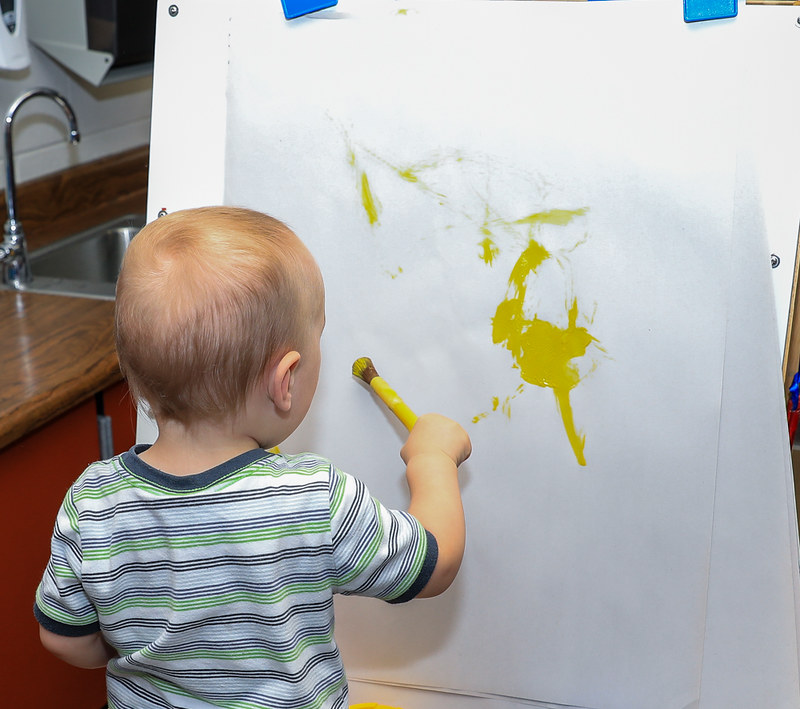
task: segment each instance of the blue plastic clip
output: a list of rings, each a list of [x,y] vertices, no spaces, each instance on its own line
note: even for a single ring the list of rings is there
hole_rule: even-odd
[[[738,0],[684,0],[684,21],[688,23],[691,22],[735,17],[738,12]]]
[[[285,17],[288,20],[297,18],[317,11],[335,6],[339,0],[281,0]]]

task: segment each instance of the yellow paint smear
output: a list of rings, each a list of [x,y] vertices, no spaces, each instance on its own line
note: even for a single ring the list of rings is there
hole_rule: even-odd
[[[422,180],[421,173],[434,170],[440,166],[439,161],[432,161],[417,163],[403,167],[395,165],[380,157],[373,156],[380,162],[390,169],[401,179],[406,182],[414,185],[424,193],[435,195],[436,197],[446,200],[446,195],[440,193],[435,190],[429,185]]]
[[[480,242],[481,252],[480,257],[487,265],[491,265],[499,254],[499,249],[488,235]]]
[[[361,194],[362,204],[367,215],[370,225],[373,226],[379,221],[379,213],[381,209],[380,203],[373,195],[366,172],[361,172]]]
[[[528,316],[523,309],[529,279],[541,263],[551,255],[536,240],[531,240],[513,267],[509,280],[509,292],[507,298],[499,304],[492,322],[492,335],[494,344],[503,344],[510,352],[524,382],[553,390],[567,437],[579,464],[586,465],[584,453],[585,437],[576,430],[569,393],[580,381],[581,375],[574,361],[585,354],[588,347],[595,339],[586,329],[577,325],[578,307],[576,298],[568,307],[568,324],[562,328],[535,315]]]
[[[404,169],[397,169],[396,171],[399,177],[404,180],[411,183],[416,183],[420,180],[413,168],[409,167]]]
[[[585,208],[574,210],[570,210],[556,209],[535,213],[514,221],[513,224],[549,224],[559,226],[567,226],[575,217],[585,215],[588,210]]]

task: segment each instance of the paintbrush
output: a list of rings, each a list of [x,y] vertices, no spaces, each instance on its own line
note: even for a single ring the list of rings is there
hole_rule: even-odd
[[[353,363],[352,371],[353,375],[361,379],[371,387],[410,432],[418,418],[399,396],[378,373],[369,357],[361,357]]]

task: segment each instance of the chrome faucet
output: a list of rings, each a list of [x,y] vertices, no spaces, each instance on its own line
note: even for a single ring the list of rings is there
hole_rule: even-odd
[[[13,121],[17,110],[29,99],[39,96],[51,98],[62,108],[69,122],[69,139],[72,144],[79,142],[80,137],[74,112],[66,99],[56,91],[46,88],[36,88],[28,91],[16,99],[9,108],[4,119],[5,124],[4,129],[7,219],[4,227],[3,240],[0,244],[0,263],[2,267],[2,283],[21,290],[31,279],[25,236],[21,223],[16,219],[16,188],[13,159],[12,136]]]

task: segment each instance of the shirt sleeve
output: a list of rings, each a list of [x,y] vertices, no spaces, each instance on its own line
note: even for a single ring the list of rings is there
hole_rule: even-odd
[[[58,513],[51,543],[51,555],[41,582],[36,592],[34,614],[38,622],[46,629],[56,634],[75,637],[92,634],[99,630],[98,616],[95,608],[84,592],[81,581],[82,552],[77,510],[71,489],[68,493]]]
[[[333,589],[340,594],[369,596],[395,603],[411,600],[425,587],[436,565],[439,550],[434,536],[425,530],[417,519],[406,512],[388,509],[372,496],[361,481],[332,467],[330,488],[331,528],[336,575]]]

